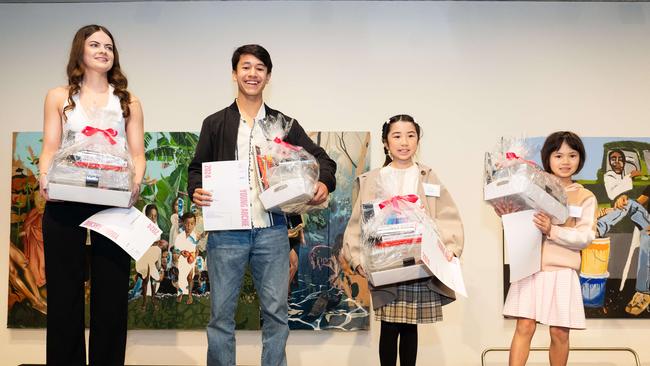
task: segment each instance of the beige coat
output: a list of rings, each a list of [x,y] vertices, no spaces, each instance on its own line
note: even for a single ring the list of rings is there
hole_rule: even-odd
[[[418,194],[425,207],[426,211],[437,225],[443,242],[458,258],[462,254],[464,239],[463,226],[456,206],[450,194],[431,169],[423,164],[418,164],[420,171],[420,184],[418,184]],[[378,199],[376,189],[380,177],[379,173],[380,169],[374,169],[356,178],[353,194],[354,203],[351,216],[344,234],[343,243],[343,252],[352,269],[356,269],[361,262],[361,232],[360,221],[361,205]],[[376,309],[393,301],[397,295],[397,284],[371,288],[374,309]],[[427,284],[429,288],[443,296],[443,305],[452,302],[455,298],[454,291],[447,287],[436,278],[432,277]],[[440,185],[440,197],[426,196],[424,192],[424,187],[422,183]]]

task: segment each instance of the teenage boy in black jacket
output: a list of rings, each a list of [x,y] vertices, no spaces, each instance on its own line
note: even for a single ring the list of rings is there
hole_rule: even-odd
[[[209,233],[207,248],[208,252],[208,268],[211,292],[211,319],[207,327],[208,343],[207,366],[231,366],[236,364],[235,354],[234,319],[242,279],[247,264],[250,264],[255,286],[260,298],[263,321],[263,339],[262,366],[286,366],[285,346],[289,331],[287,298],[289,267],[289,245],[286,216],[265,211],[258,197],[260,192],[255,176],[256,172],[251,146],[265,138],[256,122],[268,116],[276,116],[281,113],[264,105],[262,93],[271,76],[272,64],[269,53],[260,45],[244,45],[235,50],[232,59],[232,76],[238,87],[238,97],[232,105],[211,115],[204,120],[194,158],[188,167],[188,192],[194,203],[200,206],[210,205],[211,194],[202,188],[201,168],[203,162],[230,160],[246,160],[249,166],[252,230],[213,231]],[[302,147],[316,158],[320,165],[320,175],[315,194],[310,204],[317,205],[325,201],[335,187],[336,164],[325,152],[308,137],[298,122],[294,121],[285,142]]]

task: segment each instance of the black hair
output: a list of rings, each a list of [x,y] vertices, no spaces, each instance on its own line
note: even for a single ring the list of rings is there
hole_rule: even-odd
[[[623,160],[623,163],[626,163],[626,156],[622,150],[618,149],[612,149],[608,154],[608,163],[611,158],[611,155],[614,153],[618,153],[622,156]]]
[[[156,210],[157,213],[158,211],[158,209],[156,205],[154,204],[147,204],[145,207],[144,214],[145,212],[145,216],[149,217],[150,214],[152,210]]]
[[[185,220],[188,220],[192,218],[196,218],[195,214],[191,212],[187,212],[182,215],[182,217],[181,222],[185,222]]]
[[[574,174],[576,174],[583,168],[586,158],[586,154],[583,142],[577,134],[569,131],[559,131],[551,134],[547,137],[543,145],[541,152],[542,163],[545,171],[552,174],[553,173],[550,166],[550,158],[552,154],[560,149],[563,143],[567,142],[567,145],[578,152],[580,159],[577,170]]]
[[[260,60],[266,67],[269,74],[272,72],[272,68],[273,66],[269,52],[265,48],[260,45],[256,44],[249,44],[238,47],[234,52],[231,60],[232,66],[232,70],[236,71],[238,63],[242,55],[249,54],[254,56]]]
[[[382,143],[387,144],[388,135],[390,131],[390,127],[393,123],[402,121],[403,122],[412,122],[415,128],[419,142],[421,135],[421,131],[420,126],[411,115],[401,114],[390,117],[388,121],[384,122],[382,126]],[[385,162],[383,166],[386,166],[392,162],[389,152],[386,146],[384,145]]]

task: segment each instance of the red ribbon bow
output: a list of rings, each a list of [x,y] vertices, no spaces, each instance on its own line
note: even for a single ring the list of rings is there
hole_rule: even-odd
[[[104,134],[104,135],[111,144],[112,145],[116,144],[116,140],[113,138],[117,136],[117,131],[111,128],[105,129],[101,129],[89,126],[87,126],[81,131],[84,135],[89,136],[91,136],[98,132],[100,132]]]
[[[382,209],[390,204],[395,210],[399,212],[399,201],[401,201],[415,203],[417,202],[419,198],[417,195],[413,194],[408,194],[410,195],[403,195],[395,196],[391,198],[380,203],[379,204],[380,209]]]
[[[538,167],[538,165],[534,162],[533,161],[524,159],[519,156],[514,152],[510,152],[510,151],[505,153],[505,156],[507,160],[520,160],[525,163],[533,167]]]
[[[520,159],[520,158],[516,153],[512,152],[506,152],[505,157],[507,158],[505,159],[511,160]]]
[[[285,142],[281,139],[279,137],[275,137],[273,141],[278,144],[289,149],[294,151],[298,151],[302,149],[300,146],[296,146]]]

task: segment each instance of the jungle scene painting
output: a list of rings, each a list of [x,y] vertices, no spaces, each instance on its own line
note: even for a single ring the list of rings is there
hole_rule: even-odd
[[[147,171],[136,206],[159,226],[163,233],[138,262],[133,261],[129,294],[129,329],[205,329],[210,316],[210,286],[207,274],[206,247],[207,240],[200,209],[192,204],[187,194],[187,167],[193,156],[199,134],[192,132],[146,132],[145,139]],[[328,208],[308,213],[290,221],[289,235],[291,240],[290,263],[289,322],[291,329],[323,330],[332,329],[347,331],[368,329],[370,297],[366,280],[352,272],[341,254],[343,233],[352,210],[351,196],[355,177],[369,169],[369,132],[309,132],[309,136],[337,162],[337,187],[330,197]],[[45,203],[38,193],[38,160],[42,141],[40,132],[15,132],[13,136],[11,199],[9,297],[7,324],[11,328],[40,328],[45,326],[47,311],[47,281],[44,270],[42,220]],[[236,317],[237,329],[255,330],[261,328],[260,310],[251,275],[248,271],[243,280]],[[196,254],[189,269],[184,267],[179,259],[178,236],[188,226],[197,242]],[[184,226],[183,214],[193,212],[193,223]],[[90,290],[87,284],[86,301],[88,307]]]

